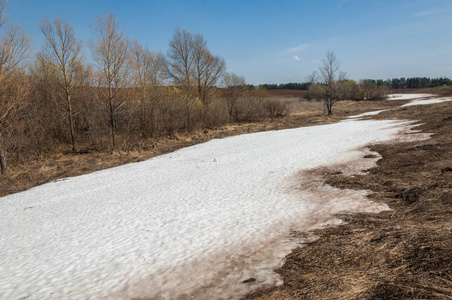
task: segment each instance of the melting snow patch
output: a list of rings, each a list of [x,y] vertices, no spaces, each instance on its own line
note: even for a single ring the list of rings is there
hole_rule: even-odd
[[[368,112],[357,115],[347,117],[350,119],[360,118],[368,116],[378,115],[380,113],[389,110],[387,109],[383,110],[381,110]]]
[[[416,105],[423,105],[439,103],[445,102],[452,101],[452,98],[437,98],[433,99],[415,100],[401,106],[404,107]]]
[[[435,96],[432,94],[392,94],[388,95],[388,100],[408,100],[422,98],[430,97]]]
[[[353,162],[358,170],[369,167],[358,163],[365,161],[363,147],[368,144],[392,141],[408,131],[410,123],[398,121],[351,120],[334,124],[243,135],[208,142],[144,161],[50,183],[16,194],[0,198],[0,299],[13,299],[27,297],[31,299],[120,299],[200,295],[195,298],[235,298],[257,287],[281,283],[281,279],[270,270],[282,264],[282,259],[295,245],[288,234],[292,230],[307,230],[339,222],[331,216],[339,212],[360,211],[380,212],[388,207],[367,201],[364,191],[343,191],[324,185],[321,179],[311,174],[310,170],[325,166],[337,165],[350,166]],[[251,277],[256,281],[244,284]]]

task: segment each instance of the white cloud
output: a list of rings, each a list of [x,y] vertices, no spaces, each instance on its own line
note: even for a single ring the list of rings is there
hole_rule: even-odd
[[[434,12],[432,11],[421,11],[423,12],[419,12],[414,15],[416,17],[420,17],[434,14]]]
[[[308,43],[304,44],[301,44],[295,47],[289,48],[283,51],[283,53],[289,53],[300,52],[305,50],[311,45]]]
[[[292,57],[292,59],[297,61],[301,61],[301,59],[296,55]]]

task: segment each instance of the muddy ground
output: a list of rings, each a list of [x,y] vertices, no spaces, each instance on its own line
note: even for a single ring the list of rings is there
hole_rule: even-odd
[[[346,214],[339,216],[348,224],[337,227],[331,227],[307,233],[296,233],[299,237],[316,236],[318,239],[295,250],[287,256],[285,265],[277,271],[284,279],[284,285],[250,294],[246,299],[452,299],[452,102],[438,104],[406,107],[382,113],[372,118],[381,119],[402,119],[419,120],[419,126],[414,128],[423,132],[433,133],[432,138],[426,141],[384,145],[375,145],[371,148],[382,155],[377,167],[368,170],[369,175],[349,177],[338,174],[325,173],[325,178],[327,183],[340,188],[371,190],[370,198],[375,201],[387,203],[392,210],[375,215],[371,214]]]

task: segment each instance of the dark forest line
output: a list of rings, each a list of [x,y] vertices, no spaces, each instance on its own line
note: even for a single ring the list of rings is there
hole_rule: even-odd
[[[366,79],[358,81],[357,83],[370,83],[375,84],[379,87],[384,86],[390,89],[402,89],[425,88],[429,88],[441,86],[446,85],[452,85],[452,80],[446,77],[433,78],[425,77],[410,77],[408,78],[403,77],[399,78],[394,78],[385,80],[381,79]],[[300,83],[292,83],[270,84],[261,84],[257,86],[249,86],[250,89],[257,88],[265,89],[269,90],[282,89],[309,90],[309,86],[311,85],[311,82],[302,82]]]

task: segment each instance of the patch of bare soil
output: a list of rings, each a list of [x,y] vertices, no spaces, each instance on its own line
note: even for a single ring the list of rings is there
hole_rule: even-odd
[[[283,278],[284,282],[282,286],[260,291],[247,296],[246,299],[452,299],[452,102],[438,104],[406,107],[382,113],[372,118],[383,119],[392,118],[418,120],[420,125],[415,129],[434,134],[430,140],[397,144],[375,145],[371,148],[382,155],[377,167],[368,170],[369,174],[350,177],[335,173],[325,174],[326,183],[336,187],[351,189],[367,189],[372,191],[369,197],[374,201],[387,203],[392,211],[376,214],[348,214],[339,216],[348,224],[335,227],[331,227],[307,233],[297,233],[300,238],[318,236],[316,240],[296,249],[287,256],[285,265],[277,271]]]
[[[109,153],[92,151],[87,149],[76,153],[69,151],[69,146],[65,145],[52,156],[32,161],[27,159],[25,163],[18,163],[13,160],[14,155],[10,155],[9,168],[9,177],[0,175],[0,197],[52,181],[66,177],[76,176],[133,162],[138,162],[159,155],[171,152],[181,148],[201,143],[213,139],[222,138],[240,134],[324,124],[336,122],[348,116],[357,114],[372,110],[379,110],[399,106],[401,101],[364,101],[360,102],[344,101],[337,103],[333,108],[334,116],[327,116],[323,104],[319,102],[298,101],[297,99],[286,99],[290,104],[291,112],[288,116],[272,119],[268,118],[255,122],[229,125],[211,129],[204,129],[187,133],[182,133],[170,138],[162,138],[157,141],[150,140],[140,149],[134,151]],[[84,147],[79,145],[82,150]]]

